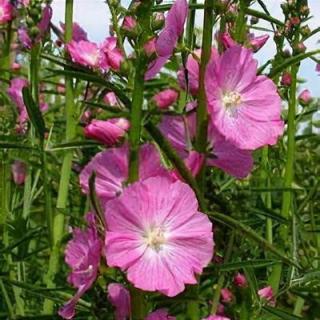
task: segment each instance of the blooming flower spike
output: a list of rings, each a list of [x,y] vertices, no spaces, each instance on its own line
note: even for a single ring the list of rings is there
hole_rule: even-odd
[[[105,217],[107,228],[105,243],[107,264],[112,267],[118,267],[127,272],[127,278],[135,287],[147,291],[158,291],[170,297],[177,295],[185,289],[185,284],[197,284],[196,274],[200,274],[205,266],[210,262],[213,254],[213,240],[212,225],[207,216],[198,211],[198,204],[194,193],[188,185],[178,180],[173,182],[169,177],[157,176],[130,185],[121,196],[108,202],[105,212]]]

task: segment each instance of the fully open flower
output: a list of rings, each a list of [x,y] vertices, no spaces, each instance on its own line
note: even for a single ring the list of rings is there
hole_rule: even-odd
[[[217,167],[229,174],[238,178],[244,178],[249,174],[253,166],[253,159],[250,151],[242,150],[238,148],[228,141],[210,124],[208,132],[208,140],[210,148],[207,160],[208,165]],[[194,140],[196,131],[196,120],[195,113],[190,113],[187,117],[173,116],[164,116],[160,126],[161,132],[167,137],[179,154],[185,161],[189,168],[193,169],[192,173],[197,174],[197,170],[199,170],[202,159],[200,158],[193,158],[196,156],[192,152],[192,141]],[[194,160],[190,159],[191,156]]]
[[[116,197],[121,194],[128,177],[128,155],[129,152],[127,144],[117,148],[112,148],[97,154],[87,165],[82,171],[80,175],[80,184],[83,191],[88,194],[89,192],[89,180],[94,171],[96,175],[95,180],[95,186],[96,192],[103,205],[109,200]],[[142,180],[159,174],[163,174],[167,171],[161,166],[160,158],[158,152],[154,146],[150,144],[145,144],[140,149],[139,160],[139,175]]]
[[[207,216],[198,211],[198,203],[194,193],[188,185],[178,180],[174,181],[166,176],[156,176],[133,184],[126,188],[121,196],[108,202],[105,211],[105,218],[107,229],[105,242],[107,264],[112,267],[118,267],[127,272],[127,278],[136,287],[146,291],[158,291],[170,297],[177,295],[184,290],[186,284],[197,284],[195,275],[201,273],[203,269],[211,260],[214,246],[213,240],[212,225]]]
[[[216,57],[211,60],[207,68],[205,82],[208,105],[212,123],[219,133],[224,136],[226,140],[241,149],[253,150],[266,145],[272,145],[276,144],[278,139],[283,133],[284,127],[284,123],[281,119],[281,101],[274,83],[270,79],[265,76],[257,76],[257,62],[253,59],[251,50],[238,46],[227,49],[220,57]]]
[[[114,145],[120,141],[124,136],[129,128],[130,125],[128,120],[124,118],[114,118],[106,121],[100,120],[92,120],[90,124],[87,125],[84,129],[84,133],[86,137],[98,140],[108,146]]]
[[[118,320],[125,320],[130,317],[131,307],[131,303],[130,294],[128,290],[122,285],[117,283],[110,283],[108,286],[108,299],[110,302],[115,308],[115,319]]]
[[[145,319],[146,320],[174,320],[177,318],[169,315],[167,310],[165,309],[159,309],[149,314]]]
[[[148,80],[152,79],[160,70],[172,54],[176,46],[177,42],[179,38],[183,32],[184,24],[187,16],[188,10],[188,4],[186,0],[176,0],[170,9],[167,16],[165,21],[165,25],[164,29],[160,33],[155,45],[156,47],[156,52],[158,56],[149,66],[148,70],[145,75],[145,79]]]
[[[13,18],[13,7],[9,0],[0,0],[0,24],[3,24],[8,22],[12,20]]]
[[[72,270],[68,277],[68,282],[74,287],[78,289],[76,295],[65,304],[59,311],[59,315],[65,319],[72,319],[75,314],[75,307],[78,301],[81,297],[93,284],[97,277],[101,253],[101,242],[99,238],[95,223],[95,218],[93,213],[88,213],[86,217],[88,227],[85,231],[77,228],[73,229],[73,239],[71,239],[67,245],[65,252],[65,262],[69,265]]]

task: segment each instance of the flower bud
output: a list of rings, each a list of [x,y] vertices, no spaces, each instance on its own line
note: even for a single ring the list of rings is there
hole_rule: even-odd
[[[268,286],[263,288],[258,291],[258,295],[261,296],[259,297],[269,302],[270,304],[274,305],[275,303],[274,297],[273,295],[273,291],[271,286]]]
[[[223,45],[225,49],[232,47],[238,44],[232,39],[232,38],[228,32],[224,32],[220,34],[219,39]]]
[[[250,20],[250,24],[253,25],[257,24],[259,22],[259,18],[258,18],[254,16],[252,16]]]
[[[299,17],[295,16],[296,17],[292,17],[291,16],[290,21],[291,26],[295,26],[299,25],[301,21]]]
[[[11,65],[11,70],[15,72],[15,71],[19,71],[21,69],[21,65],[19,63],[13,62]]]
[[[153,101],[159,109],[166,109],[174,103],[175,103],[178,98],[179,95],[178,92],[172,89],[166,89],[162,91],[153,96],[152,101],[153,99]]]
[[[286,71],[282,74],[281,83],[284,86],[290,86],[292,82],[292,77],[290,73]]]
[[[26,165],[24,162],[17,160],[15,160],[11,167],[11,169],[13,180],[15,184],[20,185],[24,184],[26,176]]]
[[[299,42],[294,48],[295,52],[298,53],[304,53],[306,51],[306,47],[303,42]]]
[[[247,287],[247,282],[246,277],[242,274],[241,273],[237,273],[234,277],[233,281],[236,286],[243,288]]]
[[[305,27],[304,25],[301,29],[301,32],[303,36],[309,36],[311,32],[310,28],[307,24]]]
[[[128,35],[136,35],[137,22],[135,18],[131,16],[125,16],[121,27]]]
[[[305,5],[301,7],[300,11],[301,15],[307,17],[309,15],[310,11],[309,7],[306,5]]]
[[[152,25],[152,29],[155,31],[161,29],[163,26],[165,21],[165,17],[163,12],[157,12],[153,17]]]
[[[224,303],[230,303],[233,299],[233,295],[231,291],[227,288],[222,288],[221,291],[221,301]]]
[[[112,146],[119,142],[119,141],[125,134],[129,128],[130,125],[127,119],[121,118],[111,119],[106,121],[100,120],[94,120],[88,125],[84,129],[84,133],[87,138],[91,138],[99,141],[108,146]]]
[[[304,90],[300,93],[298,97],[299,101],[299,102],[302,106],[306,106],[311,103],[312,99],[313,101],[310,91],[307,89]]]
[[[143,47],[145,52],[148,57],[152,56],[156,51],[156,37],[154,37],[152,38],[145,43]]]

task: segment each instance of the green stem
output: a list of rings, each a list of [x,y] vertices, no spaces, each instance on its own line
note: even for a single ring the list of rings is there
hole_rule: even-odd
[[[53,219],[53,243],[49,263],[49,268],[45,278],[47,288],[52,288],[56,287],[54,279],[60,267],[60,247],[64,232],[65,212],[67,205],[69,186],[72,166],[73,152],[71,151],[65,151],[61,170],[56,213]],[[65,132],[66,142],[70,141],[74,139],[76,135],[76,120],[77,118],[74,100],[74,96],[73,81],[71,77],[67,76],[65,78],[65,85],[66,89],[65,94],[66,134]],[[65,44],[72,40],[73,11],[73,0],[66,0],[65,9]],[[46,298],[43,309],[44,314],[50,314],[53,312],[54,304],[52,300]]]
[[[189,0],[189,13],[188,15],[186,31],[186,46],[191,50],[193,50],[194,46],[194,32],[195,18],[196,10],[195,10],[191,8],[190,7],[191,6],[197,3],[197,0]]]
[[[213,298],[212,303],[211,314],[214,315],[216,314],[219,303],[221,289],[222,289],[225,280],[225,276],[224,272],[221,272],[220,276],[219,276],[217,284],[215,289]],[[230,258],[232,253],[235,235],[232,233],[228,243],[226,253],[224,259],[224,263],[226,263],[228,262]]]

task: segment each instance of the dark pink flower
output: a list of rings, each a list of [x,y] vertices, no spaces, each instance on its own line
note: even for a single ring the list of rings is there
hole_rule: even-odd
[[[285,86],[290,86],[292,82],[292,77],[290,73],[285,71],[282,75],[281,82],[282,85]]]
[[[247,281],[246,277],[242,274],[238,272],[234,277],[233,281],[235,285],[242,288],[247,287],[248,284]]]
[[[52,10],[51,6],[47,5],[48,6],[45,6],[42,12],[42,17],[39,23],[38,22],[38,26],[41,36],[42,36],[46,33],[50,25],[50,23],[52,16]]]
[[[101,60],[101,54],[97,44],[89,41],[86,41],[82,40],[78,42],[77,42],[73,40],[66,45],[66,48],[73,62],[77,63],[84,66],[94,68],[98,68],[100,64]]]
[[[255,37],[254,34],[250,34],[249,37],[249,43],[254,52],[256,52],[262,48],[268,40],[269,39],[269,35],[267,34]]]
[[[221,301],[224,303],[230,303],[233,299],[233,295],[231,291],[227,288],[222,288],[221,291]]]
[[[109,200],[115,198],[123,192],[128,176],[128,160],[129,152],[127,144],[117,148],[112,148],[97,154],[95,156],[82,171],[80,175],[80,184],[83,192],[89,194],[89,179],[94,171],[96,175],[95,184],[96,192],[103,205]],[[166,173],[166,170],[162,167],[159,154],[156,148],[151,144],[146,144],[141,146],[139,156],[139,172],[140,180],[143,180],[153,176]]]
[[[99,238],[96,226],[94,214],[89,212],[86,217],[88,227],[84,231],[76,227],[73,231],[73,238],[68,243],[65,252],[65,261],[72,270],[68,277],[68,282],[74,287],[78,289],[74,297],[67,302],[59,311],[59,315],[65,319],[72,319],[75,314],[75,307],[78,301],[81,297],[93,284],[97,277],[100,262],[101,252],[101,242]]]
[[[0,0],[0,25],[3,24],[4,24],[12,20],[13,18],[13,9],[14,9],[9,0]]]
[[[174,320],[177,318],[169,315],[167,310],[165,309],[159,309],[149,314],[145,319],[146,320]]]
[[[166,109],[177,101],[179,95],[177,91],[172,89],[166,89],[162,91],[161,91],[153,96],[152,100],[153,100],[158,108],[162,109]]]
[[[251,50],[238,46],[227,49],[221,56],[213,56],[207,67],[205,82],[207,101],[212,125],[228,142],[240,149],[247,150],[253,150],[266,145],[272,145],[276,144],[278,139],[283,133],[284,127],[284,123],[281,119],[281,100],[277,92],[277,88],[271,79],[265,76],[257,76],[257,61],[253,59]]]
[[[121,284],[117,283],[110,283],[108,286],[108,299],[115,309],[115,320],[125,320],[130,317],[131,309],[131,303],[130,294],[128,290]]]
[[[127,278],[135,287],[147,291],[158,291],[170,297],[177,295],[185,289],[185,284],[197,284],[196,274],[200,274],[205,266],[211,261],[214,245],[213,241],[212,224],[206,215],[198,211],[198,203],[194,193],[188,185],[178,180],[174,181],[166,175],[153,177],[132,184],[118,197],[108,202],[105,213],[105,219],[107,227],[105,243],[107,264],[112,267],[118,267],[127,272]]]
[[[120,69],[121,63],[122,63],[124,59],[124,55],[122,51],[117,47],[117,38],[115,37],[108,37],[101,46],[100,48],[104,56],[103,62],[101,64],[101,68],[107,71],[110,67],[115,71],[119,71]]]
[[[307,89],[303,90],[299,95],[298,98],[301,105],[308,105],[313,99],[309,90]]]
[[[112,146],[119,142],[124,136],[129,129],[130,125],[128,120],[124,118],[114,118],[106,121],[100,120],[92,120],[90,124],[87,125],[84,129],[84,133],[86,137],[97,140],[103,143],[107,146]]]
[[[24,184],[26,176],[27,170],[26,164],[24,162],[17,160],[16,159],[12,165],[11,164],[11,169],[13,180],[15,184],[20,185]]]
[[[165,25],[164,29],[160,33],[158,38],[156,41],[156,51],[158,56],[149,66],[148,70],[145,75],[145,80],[149,80],[153,78],[160,70],[172,54],[176,46],[177,42],[179,38],[183,32],[184,24],[187,16],[188,10],[188,4],[186,0],[176,0],[169,11],[165,21]]]
[[[109,106],[115,107],[119,107],[120,106],[119,101],[115,93],[113,92],[110,92],[106,93],[103,99],[104,103],[108,105]]]
[[[72,40],[77,41],[75,42],[84,41],[88,41],[88,39],[87,32],[76,22],[74,22],[73,25],[72,36]],[[60,21],[60,26],[62,30],[62,31],[64,35],[65,29],[65,24],[61,22]]]
[[[23,47],[28,48],[26,49],[31,49],[32,45],[32,41],[28,33],[26,28],[24,27],[20,27],[18,30],[18,38]]]
[[[21,69],[21,65],[19,63],[13,62],[11,65],[11,70],[14,71],[19,71]]]

